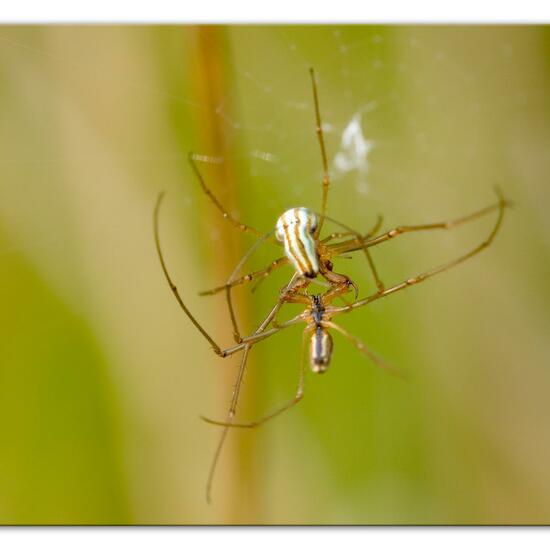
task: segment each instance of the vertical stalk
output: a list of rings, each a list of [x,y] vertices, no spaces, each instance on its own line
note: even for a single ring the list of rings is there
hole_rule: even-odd
[[[237,201],[237,178],[238,168],[235,163],[237,143],[221,112],[231,120],[237,119],[232,102],[232,78],[228,67],[231,54],[225,28],[220,26],[199,26],[186,29],[187,34],[191,83],[197,101],[203,108],[197,110],[195,147],[197,151],[215,157],[223,157],[224,162],[215,165],[215,180],[213,167],[203,170],[210,186],[230,212]],[[256,433],[244,433],[240,430],[231,430],[221,458],[213,489],[213,507],[224,510],[222,521],[229,523],[254,522],[260,521],[257,485],[254,464]],[[218,211],[205,201],[205,216],[208,220],[208,226],[221,235],[220,245],[212,257],[212,269],[222,279],[230,274],[243,252],[242,236],[221,217]],[[232,359],[226,359],[227,363],[215,362],[219,372],[220,389],[217,393],[220,404],[227,405],[236,373]],[[252,407],[246,405],[247,395],[254,396],[254,378],[250,359],[245,384],[246,390],[241,398],[238,410],[251,414]],[[247,300],[236,300],[239,324],[244,332],[249,325],[250,307]],[[223,333],[226,342],[230,342],[231,334],[227,329],[230,325],[225,303],[220,300],[220,319],[227,320],[221,322],[217,334]]]

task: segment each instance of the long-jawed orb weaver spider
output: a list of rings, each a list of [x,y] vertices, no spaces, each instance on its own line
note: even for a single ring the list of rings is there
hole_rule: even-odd
[[[379,299],[414,285],[451,268],[478,254],[492,243],[501,225],[507,203],[497,188],[498,201],[471,214],[449,221],[422,225],[400,226],[376,236],[381,218],[368,234],[363,235],[344,224],[327,216],[326,211],[330,181],[314,71],[310,69],[314,101],[316,129],[321,153],[323,173],[321,210],[318,214],[304,207],[289,209],[278,218],[275,231],[264,233],[235,219],[222,205],[206,184],[195,162],[195,155],[189,154],[189,161],[203,191],[227,220],[238,230],[255,235],[258,239],[241,260],[225,284],[199,294],[210,295],[225,291],[227,304],[234,331],[235,344],[226,348],[219,346],[186,306],[167,269],[160,243],[158,217],[164,194],[159,194],[153,217],[156,249],[165,278],[182,310],[211,346],[214,352],[223,358],[242,352],[241,359],[226,420],[222,422],[201,417],[209,423],[222,426],[223,430],[210,467],[206,488],[206,500],[210,503],[212,484],[217,464],[230,427],[252,428],[260,425],[291,408],[303,398],[306,361],[302,361],[296,394],[289,402],[256,421],[245,423],[234,422],[239,396],[250,350],[257,343],[291,326],[306,322],[303,338],[305,348],[306,338],[310,333],[309,359],[311,370],[316,373],[324,373],[330,364],[333,348],[331,329],[339,332],[378,366],[394,370],[361,341],[333,322],[335,316],[355,310]],[[464,255],[388,288],[381,281],[369,252],[370,248],[410,232],[451,229],[488,214],[498,210],[497,219],[488,237]],[[281,290],[277,302],[263,321],[251,335],[244,337],[240,334],[231,297],[231,289],[236,286],[264,279],[279,267],[290,264],[294,269],[294,273],[288,284]],[[364,252],[377,287],[377,292],[358,300],[358,288],[347,276],[333,271],[333,259],[360,250]],[[244,264],[255,250],[266,241],[283,246],[285,255],[275,260],[267,268],[238,277]],[[298,303],[306,306],[303,312],[282,323],[277,323],[277,316],[284,303]],[[322,294],[306,294],[307,286],[320,275],[328,289]],[[339,225],[344,231],[331,233],[321,240],[320,235],[325,219]],[[331,303],[349,292],[351,286],[355,291],[355,301],[337,307]]]

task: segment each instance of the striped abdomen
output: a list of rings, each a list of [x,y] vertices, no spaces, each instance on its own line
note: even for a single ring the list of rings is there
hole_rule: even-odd
[[[329,365],[332,357],[333,343],[332,338],[328,331],[320,326],[317,326],[311,337],[310,352],[310,365],[313,372],[317,373],[321,373],[325,372]]]
[[[285,253],[298,272],[302,275],[312,278],[316,276],[319,271],[319,266],[315,242],[313,236],[318,222],[316,214],[308,209],[303,207],[290,209],[279,217],[276,226],[276,236],[278,240],[283,242]]]

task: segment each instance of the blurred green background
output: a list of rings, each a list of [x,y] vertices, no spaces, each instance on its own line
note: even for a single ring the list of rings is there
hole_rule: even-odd
[[[310,26],[234,27],[136,26],[5,26],[0,33],[0,523],[550,523],[550,230],[548,176],[550,169],[550,31],[543,27]],[[158,191],[167,191],[160,227],[168,265],[187,303],[220,343],[233,342],[223,297],[200,298],[196,291],[222,284],[253,239],[234,231],[202,195],[185,159],[189,150],[223,161],[200,164],[202,172],[222,201],[243,221],[269,231],[284,208],[300,205],[320,207],[321,162],[314,129],[309,67],[315,67],[333,180],[328,213],[363,232],[383,213],[384,227],[449,220],[495,201],[492,186],[497,183],[514,203],[492,248],[460,267],[342,318],[340,323],[410,375],[405,383],[378,370],[337,334],[332,368],[322,378],[309,373],[303,403],[259,430],[231,432],[220,462],[210,507],[204,502],[205,479],[221,429],[201,422],[197,416],[225,417],[238,358],[219,360],[181,312],[164,281],[154,250],[151,217]],[[295,327],[253,348],[238,415],[244,420],[260,416],[293,396],[300,361],[301,327]],[[451,232],[409,235],[372,251],[383,278],[388,286],[460,254],[485,238],[494,217]],[[237,292],[239,317],[244,332],[252,331],[292,273],[287,267],[253,292]],[[363,256],[336,264],[360,285],[362,296],[374,290]],[[341,138],[354,120],[358,146],[366,146],[359,164],[337,162],[351,153]],[[248,270],[263,267],[278,252],[267,246],[252,257]]]

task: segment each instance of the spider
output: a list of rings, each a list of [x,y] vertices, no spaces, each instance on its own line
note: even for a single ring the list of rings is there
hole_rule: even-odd
[[[239,231],[255,235],[258,239],[237,265],[225,284],[199,294],[210,295],[225,291],[227,305],[233,328],[235,344],[226,348],[220,347],[186,306],[168,271],[160,243],[158,218],[164,194],[160,192],[153,214],[155,245],[165,279],[184,313],[208,342],[216,354],[223,358],[242,353],[229,409],[225,422],[200,417],[208,423],[222,426],[223,430],[210,467],[206,487],[206,500],[210,504],[213,479],[222,449],[230,428],[254,428],[288,410],[303,398],[306,361],[302,360],[296,393],[290,401],[254,422],[238,423],[234,421],[241,387],[250,350],[255,344],[287,328],[300,323],[306,323],[303,335],[303,351],[310,334],[309,361],[313,373],[325,373],[332,359],[333,345],[330,329],[339,332],[375,364],[396,374],[401,374],[386,363],[360,340],[332,321],[335,316],[353,311],[379,299],[414,285],[451,268],[478,254],[492,243],[501,225],[505,208],[509,205],[497,188],[498,201],[473,213],[450,221],[428,224],[396,227],[377,236],[382,219],[365,235],[326,215],[330,180],[314,70],[310,69],[315,114],[316,132],[320,148],[323,172],[321,209],[319,213],[303,207],[289,209],[279,217],[274,231],[264,233],[235,219],[222,205],[206,184],[196,164],[194,155],[190,152],[189,161],[203,191],[224,217]],[[370,248],[408,233],[433,230],[448,230],[493,212],[498,211],[496,221],[489,235],[477,246],[462,256],[389,287],[382,282],[369,252]],[[289,282],[280,292],[275,305],[253,333],[243,337],[240,333],[231,297],[231,290],[236,286],[265,279],[276,269],[289,264],[295,269]],[[377,292],[358,300],[358,288],[350,278],[334,271],[332,260],[360,250],[364,252],[377,287]],[[238,277],[244,264],[255,250],[266,241],[283,247],[285,255],[276,259],[266,268]],[[277,322],[278,312],[285,303],[303,304],[305,308],[303,312],[282,323]],[[325,219],[339,225],[343,231],[331,233],[322,240],[320,236]],[[319,295],[306,292],[310,284],[320,275],[327,290]],[[343,298],[353,288],[355,300],[350,303]],[[336,298],[344,299],[345,305],[335,307],[333,303]]]

